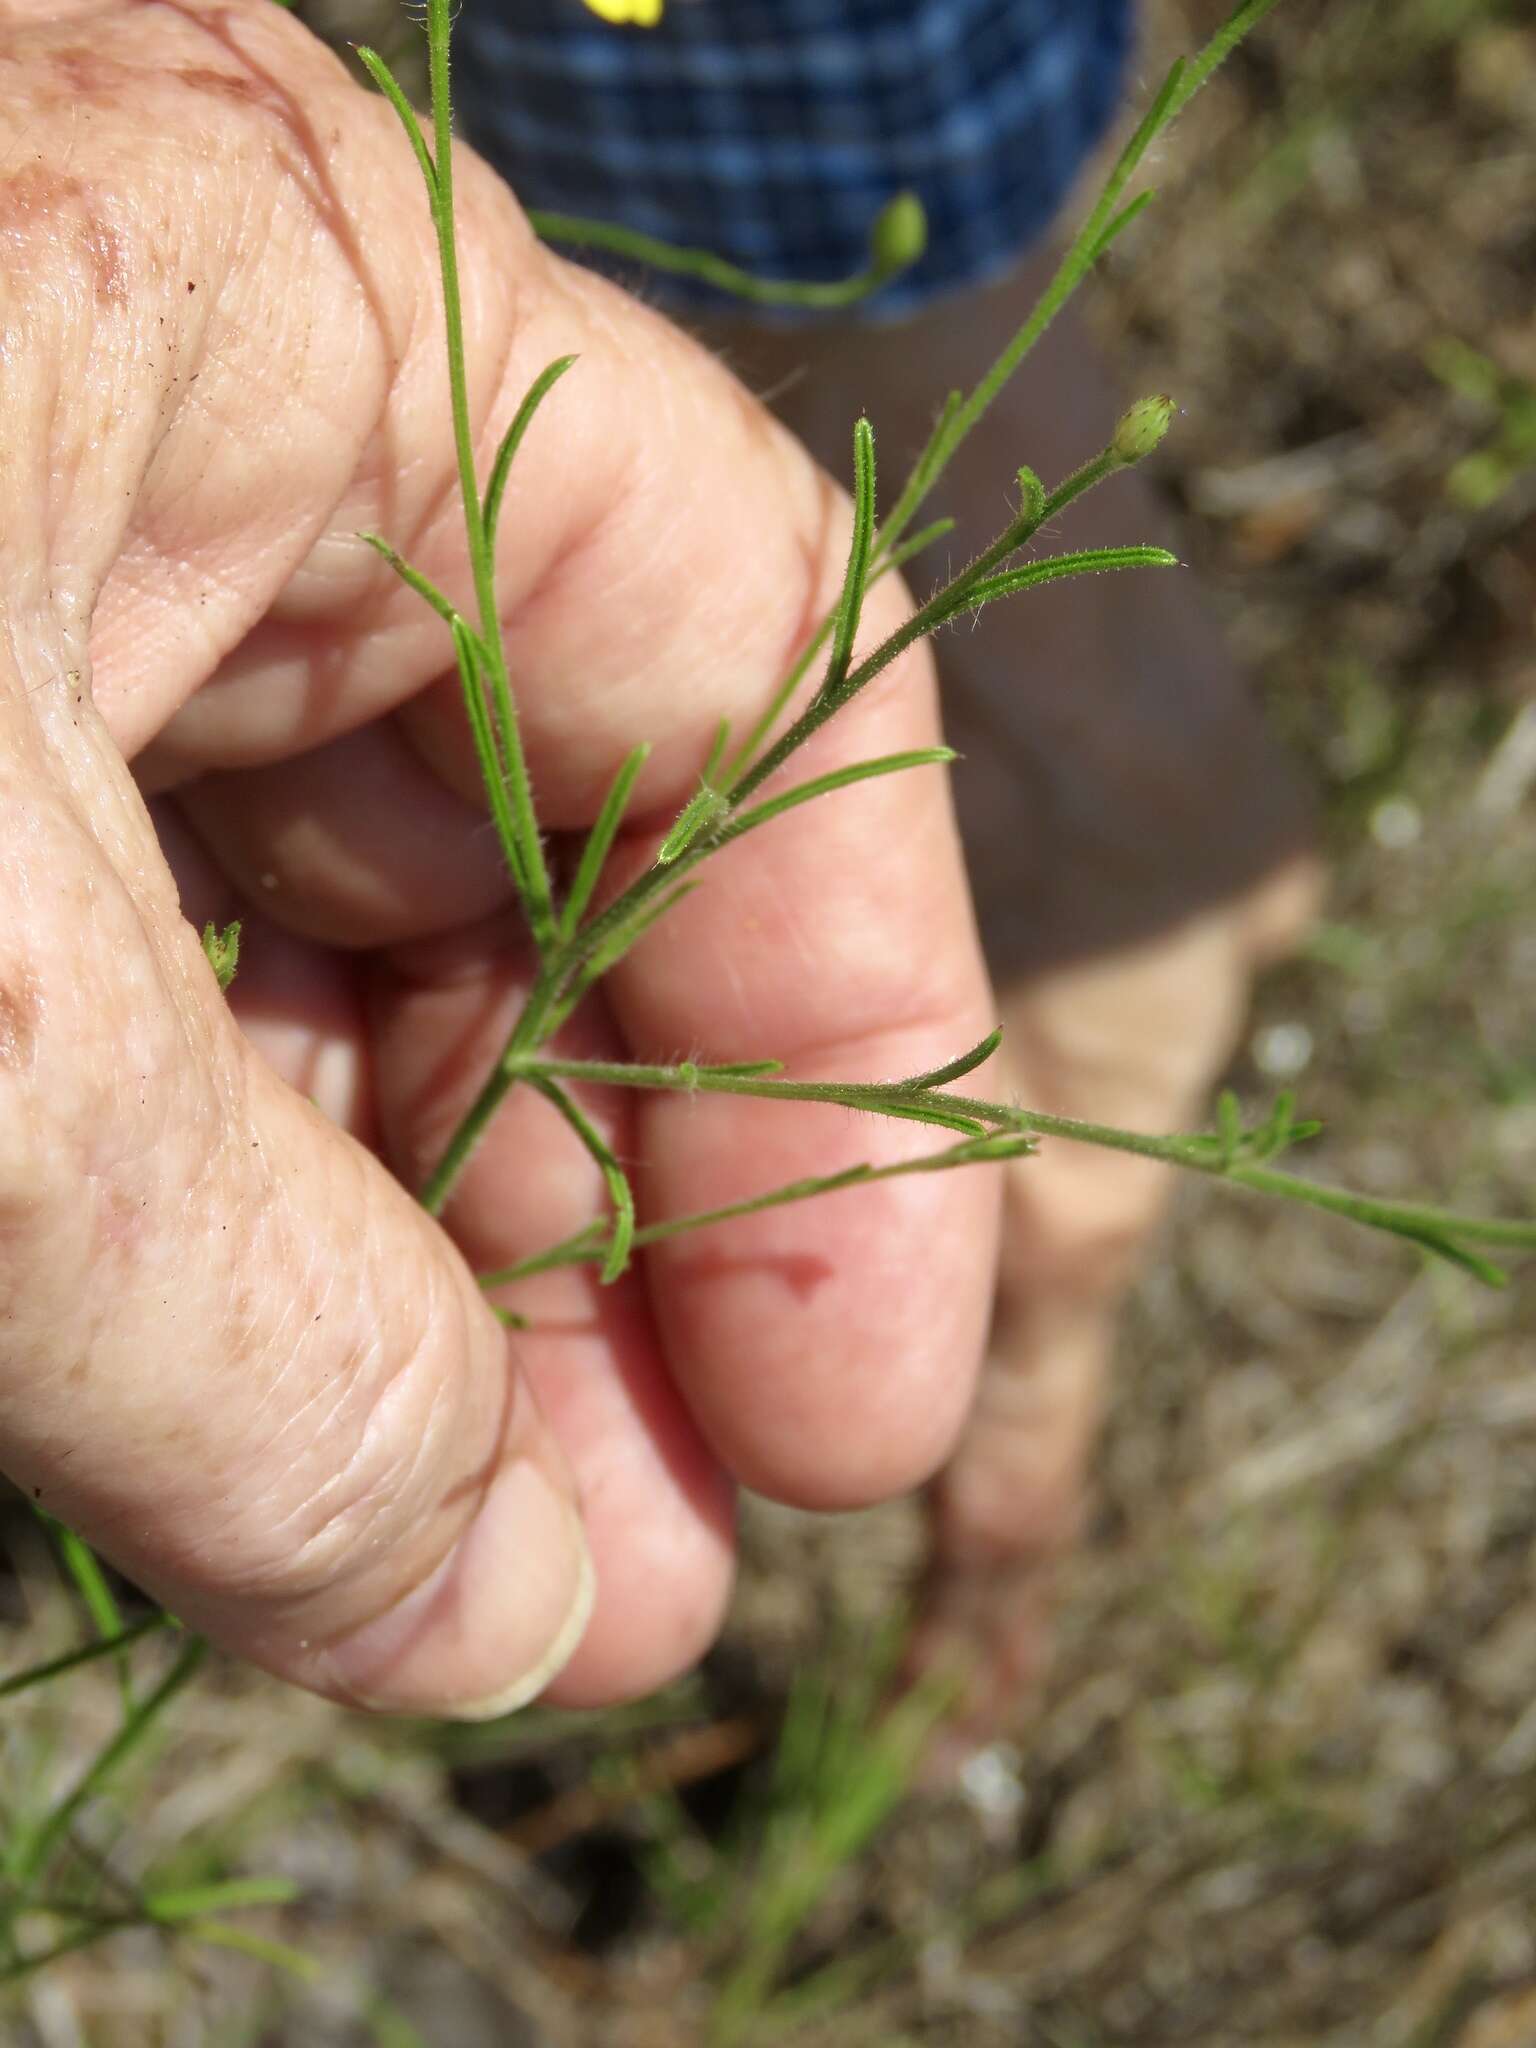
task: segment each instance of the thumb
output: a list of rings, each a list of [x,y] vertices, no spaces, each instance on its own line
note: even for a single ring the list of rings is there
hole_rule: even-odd
[[[472,1716],[503,1711],[538,1692],[578,1642],[590,1602],[590,1573],[569,1479],[494,1317],[450,1241],[375,1161],[260,1064],[233,1026],[177,896],[137,790],[83,689],[58,683],[85,665],[64,631],[0,608],[0,1463],[34,1499],[82,1533],[190,1625],[275,1673],[341,1699],[404,1711]]]

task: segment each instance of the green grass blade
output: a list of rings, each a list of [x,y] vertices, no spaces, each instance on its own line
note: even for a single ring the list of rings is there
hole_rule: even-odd
[[[115,1641],[123,1635],[122,1616],[100,1564],[91,1548],[71,1529],[48,1516],[48,1521],[66,1571],[81,1597],[100,1638]],[[130,1663],[120,1650],[115,1658],[120,1695],[125,1713],[131,1711],[133,1700]]]
[[[23,1896],[29,1890],[83,1807],[99,1794],[113,1775],[143,1742],[173,1698],[192,1677],[208,1649],[201,1639],[191,1638],[161,1682],[132,1709],[117,1732],[99,1752],[71,1790],[50,1809],[15,1861],[15,1876]]]
[[[492,819],[505,863],[522,900],[527,901],[527,880],[520,841],[483,686],[482,650],[477,636],[461,617],[455,616],[451,623],[463,702]]]
[[[142,1899],[146,1913],[156,1922],[171,1923],[191,1918],[203,1918],[214,1913],[253,1907],[292,1904],[300,1895],[300,1887],[293,1880],[277,1877],[246,1877],[198,1886],[146,1893]]]
[[[0,1682],[0,1700],[13,1697],[92,1662],[117,1655],[145,1637],[163,1628],[174,1625],[170,1616],[158,1611],[124,1629],[117,1635],[97,1640],[46,1662],[29,1667]]]

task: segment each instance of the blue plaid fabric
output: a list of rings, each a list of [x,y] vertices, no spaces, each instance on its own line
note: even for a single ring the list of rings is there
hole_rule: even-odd
[[[930,217],[930,248],[921,263],[868,302],[868,317],[899,315],[945,291],[984,280],[1010,265],[1047,224],[1115,107],[1130,34],[1132,0],[672,0],[656,29],[607,27],[573,0],[469,0],[457,29],[457,95],[464,131],[503,172],[525,205],[599,217],[675,243],[707,247],[760,276],[815,280],[845,277],[865,264],[869,226],[883,203],[902,188],[917,191]],[[719,311],[728,302],[709,288],[664,276],[647,288],[672,306]]]

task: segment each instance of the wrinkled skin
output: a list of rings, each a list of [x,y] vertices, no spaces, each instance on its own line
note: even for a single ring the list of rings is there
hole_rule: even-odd
[[[65,12],[36,4],[0,9],[0,366],[7,455],[0,691],[0,1435],[5,1469],[189,1622],[277,1673],[336,1696],[420,1711],[480,1713],[534,1691],[563,1662],[557,1698],[601,1701],[655,1686],[710,1642],[729,1586],[734,1482],[826,1508],[872,1500],[925,1477],[960,1430],[985,1334],[1000,1186],[987,1173],[913,1179],[673,1244],[610,1290],[583,1271],[531,1290],[539,1332],[509,1344],[470,1277],[560,1236],[601,1204],[593,1168],[545,1104],[509,1104],[439,1229],[409,1199],[485,1072],[527,971],[438,624],[354,536],[376,526],[467,602],[429,219],[395,119],[270,0],[220,6],[150,1]],[[689,790],[721,716],[745,730],[840,579],[847,501],[721,367],[656,316],[538,250],[506,189],[465,151],[459,173],[469,359],[483,462],[535,373],[561,352],[582,357],[529,438],[505,508],[500,584],[540,814],[569,844],[637,739],[654,741],[622,860],[636,867]],[[618,973],[572,1043],[647,1058],[780,1056],[801,1076],[897,1075],[933,1066],[993,1023],[943,777],[930,772],[871,784],[742,846]],[[910,1132],[783,1105],[627,1097],[594,1104],[652,1215],[719,1203],[792,1177],[912,1149]],[[937,737],[931,669],[912,657],[808,752],[806,772]],[[201,955],[193,923],[248,915],[232,1024]],[[890,631],[904,598],[884,587],[868,632]]]
[[[432,247],[418,176],[390,115],[269,0],[138,0],[76,10],[0,0],[0,385],[7,471],[0,521],[0,1465],[190,1623],[278,1674],[341,1699],[418,1712],[484,1714],[534,1694],[594,1703],[649,1689],[691,1662],[712,1638],[729,1585],[734,1485],[820,1508],[866,1503],[927,1478],[961,1438],[988,1329],[1001,1178],[984,1172],[915,1178],[750,1220],[659,1249],[612,1289],[585,1271],[551,1276],[520,1299],[539,1327],[509,1342],[471,1278],[575,1228],[601,1203],[596,1171],[549,1109],[520,1090],[497,1121],[439,1228],[411,1199],[492,1060],[529,973],[437,623],[354,536],[376,527],[467,602]],[[689,791],[720,717],[745,730],[838,584],[849,522],[845,498],[707,353],[631,300],[539,250],[504,187],[465,150],[458,159],[468,348],[482,466],[527,384],[554,355],[580,354],[519,458],[502,527],[499,586],[539,810],[563,859],[634,742],[655,742],[620,858],[633,871]],[[701,888],[610,979],[571,1047],[643,1059],[780,1057],[802,1077],[895,1075],[938,1064],[994,1022],[945,784],[927,771],[847,791],[717,859]],[[644,1214],[691,1209],[922,1142],[905,1129],[779,1105],[606,1095],[587,1104],[635,1175]],[[1021,1196],[1014,1261],[1033,1319],[1069,1314],[1103,1235],[1099,1193],[1077,1178]],[[920,652],[901,661],[806,753],[805,773],[937,737],[932,667]],[[226,1009],[193,927],[243,916],[246,961]],[[905,600],[890,580],[871,599],[866,638],[890,630]],[[942,1502],[987,1483],[964,1451]],[[1242,948],[1221,953],[1224,1001],[1247,968]]]

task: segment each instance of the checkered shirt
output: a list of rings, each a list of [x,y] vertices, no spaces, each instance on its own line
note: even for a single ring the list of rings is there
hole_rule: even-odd
[[[673,0],[655,29],[607,27],[572,0],[467,0],[457,28],[456,87],[463,131],[500,167],[525,205],[597,217],[675,243],[706,247],[759,276],[826,281],[863,268],[872,218],[897,190],[915,189],[928,212],[931,245],[921,262],[868,301],[866,317],[897,316],[948,290],[981,281],[1010,266],[1047,224],[1115,107],[1129,38],[1132,0]],[[722,311],[727,302],[709,286],[665,276],[647,288],[675,309]]]

